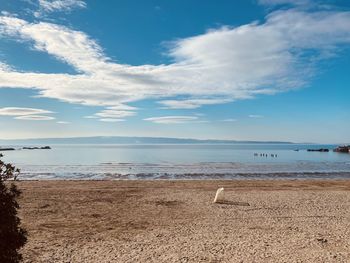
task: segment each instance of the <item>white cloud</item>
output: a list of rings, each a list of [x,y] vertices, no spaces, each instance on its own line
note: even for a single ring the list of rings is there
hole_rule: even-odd
[[[115,110],[109,109],[105,109],[107,110],[104,110],[93,115],[97,117],[112,118],[120,118],[133,116],[137,113],[130,111]]]
[[[15,107],[3,107],[5,108],[0,108],[0,116],[15,116],[14,119],[23,120],[52,120],[56,118],[50,116],[40,115],[41,114],[50,114],[54,112],[42,109],[31,108]]]
[[[51,111],[41,109],[31,108],[13,107],[7,107],[3,108],[0,108],[0,116],[21,116],[30,115],[43,114],[54,113]]]
[[[247,116],[250,118],[262,118],[265,116],[252,114]]]
[[[70,124],[70,122],[64,121],[57,121],[58,124]]]
[[[161,117],[152,117],[144,119],[146,121],[150,121],[154,123],[161,124],[175,124],[186,123],[195,121],[198,122],[198,117],[192,116],[163,116]]]
[[[164,105],[166,109],[193,109],[201,107],[203,105],[209,105],[227,103],[233,100],[231,99],[189,99],[185,100],[167,100],[159,101],[160,104]]]
[[[40,97],[53,98],[72,103],[105,107],[104,111],[97,113],[95,117],[110,118],[122,118],[135,115],[135,109],[129,107],[128,103],[145,99],[157,100],[167,108],[183,108],[192,109],[203,105],[218,104],[236,100],[249,99],[261,94],[273,94],[299,88],[305,85],[313,75],[319,60],[330,57],[326,54],[337,54],[339,47],[350,44],[350,12],[333,11],[308,13],[293,9],[273,12],[268,15],[264,23],[255,22],[237,27],[225,27],[211,30],[201,35],[174,41],[168,53],[175,61],[167,65],[148,65],[134,66],[113,62],[104,54],[101,47],[85,33],[50,23],[31,23],[15,17],[0,16],[0,36],[10,38],[31,44],[34,49],[44,52],[74,67],[78,74],[53,74],[17,71],[4,63],[0,64],[0,87],[36,89]]]
[[[2,62],[0,62],[0,71],[9,71],[12,69],[9,67],[10,66]]]
[[[15,119],[22,120],[41,121],[43,121],[52,120],[56,118],[50,116],[34,115],[22,115],[24,116],[19,116],[15,117]]]
[[[106,122],[121,122],[125,121],[125,119],[121,119],[107,118],[101,118],[103,119],[99,119],[99,121]]]
[[[39,7],[39,11],[35,12],[35,16],[39,17],[45,13],[49,13],[57,11],[70,11],[77,8],[86,8],[86,4],[84,1],[80,0],[40,0],[38,1]]]
[[[1,11],[1,13],[0,11],[1,15],[6,16],[13,16],[13,14],[7,11]]]
[[[133,111],[138,110],[138,108],[136,107],[131,106],[122,104],[118,105],[117,105],[110,107],[108,107],[108,109],[113,110],[118,110]]]

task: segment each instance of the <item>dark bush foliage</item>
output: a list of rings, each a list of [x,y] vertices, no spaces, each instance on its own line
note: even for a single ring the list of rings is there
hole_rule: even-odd
[[[0,263],[16,263],[21,261],[22,257],[18,250],[23,247],[27,240],[26,235],[26,231],[20,227],[20,220],[17,215],[17,211],[19,207],[17,200],[21,193],[20,191],[14,183],[5,183],[6,180],[11,179],[16,179],[17,175],[19,174],[19,170],[12,165],[11,164],[7,164],[0,160]],[[0,154],[0,158],[3,156]]]

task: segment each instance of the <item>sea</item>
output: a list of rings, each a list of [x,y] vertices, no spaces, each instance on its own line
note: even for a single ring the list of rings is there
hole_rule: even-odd
[[[130,145],[122,144],[103,144],[50,145],[51,150],[28,150],[22,149],[23,145],[11,145],[17,150],[1,152],[4,154],[3,160],[14,164],[21,170],[19,180],[143,180],[156,179],[160,180],[177,179],[244,179],[350,179],[350,154],[333,152],[336,145],[304,144],[242,143],[232,144],[134,144]],[[306,149],[318,149],[327,148],[330,152],[311,152]]]

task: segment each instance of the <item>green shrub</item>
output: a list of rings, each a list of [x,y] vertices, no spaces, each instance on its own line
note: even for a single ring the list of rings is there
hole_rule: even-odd
[[[16,180],[19,170],[15,168],[12,164],[6,164],[0,159],[0,263],[16,263],[21,261],[22,257],[18,250],[27,242],[26,231],[20,227],[20,220],[17,215],[17,211],[19,207],[17,200],[21,193],[21,192],[13,182],[11,184],[5,183],[8,179],[12,179]],[[0,153],[0,158],[4,156]]]

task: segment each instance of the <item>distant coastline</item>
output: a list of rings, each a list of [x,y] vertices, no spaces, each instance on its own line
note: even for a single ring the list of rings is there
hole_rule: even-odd
[[[228,140],[205,139],[207,140],[187,138],[156,137],[138,137],[116,136],[95,136],[93,137],[78,137],[56,138],[38,138],[20,139],[16,139],[4,140],[0,139],[0,145],[27,144],[91,144],[239,144],[243,143],[266,144],[296,144],[292,142],[278,141],[250,141]]]

